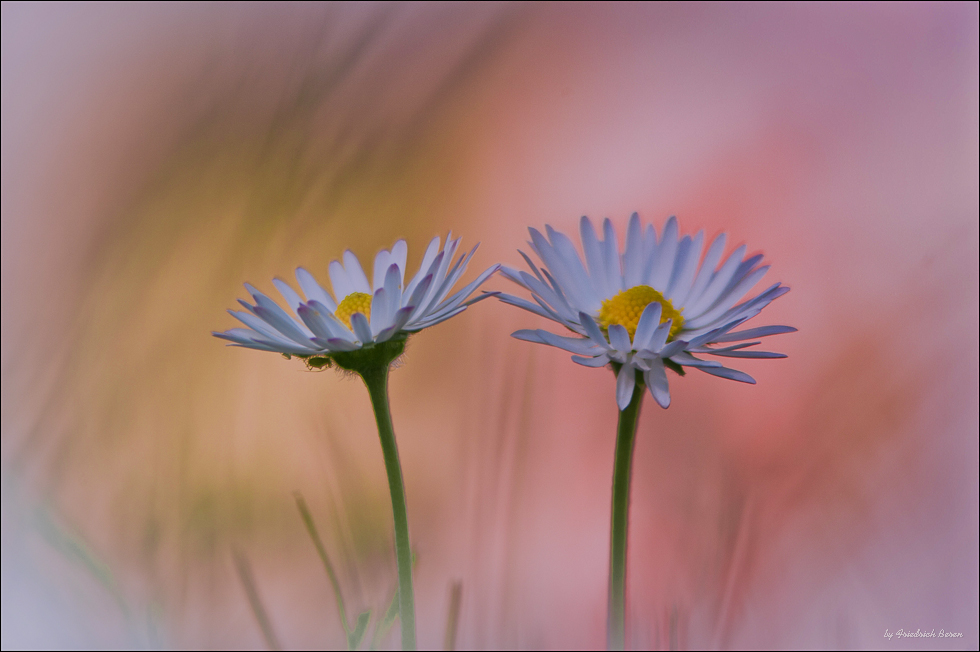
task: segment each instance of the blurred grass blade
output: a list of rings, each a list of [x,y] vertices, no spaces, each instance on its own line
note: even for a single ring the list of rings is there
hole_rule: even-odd
[[[139,640],[139,635],[127,601],[122,593],[108,564],[95,554],[81,535],[62,525],[49,508],[43,506],[35,509],[33,515],[33,525],[42,538],[69,561],[82,567],[110,594],[121,612],[128,632],[135,640]]]
[[[372,611],[368,610],[360,614],[357,619],[354,629],[347,634],[348,650],[352,651],[357,649],[366,631],[370,617]]]
[[[245,555],[236,549],[232,549],[232,554],[238,574],[242,583],[254,615],[269,649],[278,651],[282,649],[258,594],[249,562]]]
[[[379,621],[372,636],[370,647],[371,650],[376,650],[378,646],[385,638],[393,625],[395,619],[398,615],[399,597],[399,592],[396,588],[384,617]]]
[[[446,630],[444,640],[444,650],[451,651],[456,650],[456,643],[461,603],[462,589],[462,582],[457,580],[452,583],[450,587],[450,598]]]
[[[302,494],[297,491],[294,495],[298,509],[309,534],[324,565],[333,589],[341,622],[348,641],[348,649],[355,649],[350,644],[352,633],[347,620],[345,605],[337,576],[313,521],[312,515]],[[364,614],[358,617],[358,626],[360,621]]]

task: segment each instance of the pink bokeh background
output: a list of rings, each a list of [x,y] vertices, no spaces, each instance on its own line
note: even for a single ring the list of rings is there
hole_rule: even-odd
[[[495,261],[518,267],[528,225],[574,232],[579,216],[611,217],[621,236],[631,211],[657,226],[677,214],[683,232],[729,233],[729,244],[765,252],[772,269],[764,280],[792,287],[752,324],[791,324],[800,331],[769,340],[788,360],[738,361],[759,383],[750,387],[695,372],[671,379],[672,407],[643,406],[633,475],[628,628],[632,648],[977,648],[978,642],[978,14],[976,4],[775,5],[39,5],[3,4],[2,295],[3,647],[264,647],[231,558],[232,549],[246,554],[271,621],[284,647],[339,648],[344,644],[329,585],[293,505],[294,490],[306,496],[340,574],[350,609],[384,610],[395,580],[385,479],[367,396],[360,383],[262,353],[222,347],[208,332],[234,326],[226,313],[248,280],[266,291],[300,264],[321,276],[346,247],[364,259],[406,237],[412,267],[431,236],[451,231],[480,246],[468,279]],[[542,320],[491,300],[413,338],[404,363],[392,376],[392,409],[406,476],[423,648],[442,645],[451,582],[463,581],[460,648],[595,648],[604,643],[610,485],[616,414],[612,373],[573,365],[565,353],[508,338],[516,328],[546,327]],[[899,629],[962,633],[951,639],[888,639]],[[498,276],[487,287],[515,290]]]

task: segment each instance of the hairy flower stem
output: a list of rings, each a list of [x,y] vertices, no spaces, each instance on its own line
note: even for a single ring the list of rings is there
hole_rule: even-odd
[[[387,388],[389,365],[370,368],[360,372],[368,389],[374,410],[388,479],[393,511],[395,546],[399,585],[399,611],[403,650],[416,650],[415,610],[412,571],[412,556],[409,538],[406,497],[400,462],[390,413]]]
[[[636,382],[629,406],[620,412],[615,456],[612,493],[609,587],[607,619],[607,646],[609,650],[625,650],[625,601],[629,503],[632,460],[639,414],[645,388],[641,382]]]

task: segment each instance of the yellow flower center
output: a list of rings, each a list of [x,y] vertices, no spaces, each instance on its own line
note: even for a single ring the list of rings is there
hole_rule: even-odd
[[[598,317],[598,322],[603,331],[607,331],[610,325],[617,324],[624,326],[632,339],[635,334],[640,318],[644,310],[650,303],[657,302],[662,306],[660,323],[673,319],[669,336],[671,340],[683,326],[684,318],[662,294],[651,287],[644,285],[639,285],[620,292],[613,297],[602,302]]]
[[[360,312],[370,319],[372,295],[360,292],[353,292],[342,300],[334,313],[337,318],[351,328],[350,317],[355,313]]]

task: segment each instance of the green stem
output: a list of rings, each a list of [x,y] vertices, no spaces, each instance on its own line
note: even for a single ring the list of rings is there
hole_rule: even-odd
[[[399,582],[399,615],[401,624],[402,642],[402,650],[416,650],[416,641],[414,595],[412,573],[412,556],[410,546],[405,491],[395,436],[391,419],[387,391],[388,365],[363,371],[362,375],[370,395],[376,418],[391,495],[394,525],[395,548]]]
[[[610,545],[610,567],[607,621],[607,645],[609,650],[625,650],[625,600],[629,501],[632,459],[639,414],[644,392],[644,384],[637,382],[630,402],[626,409],[620,412],[619,418],[613,478]]]

